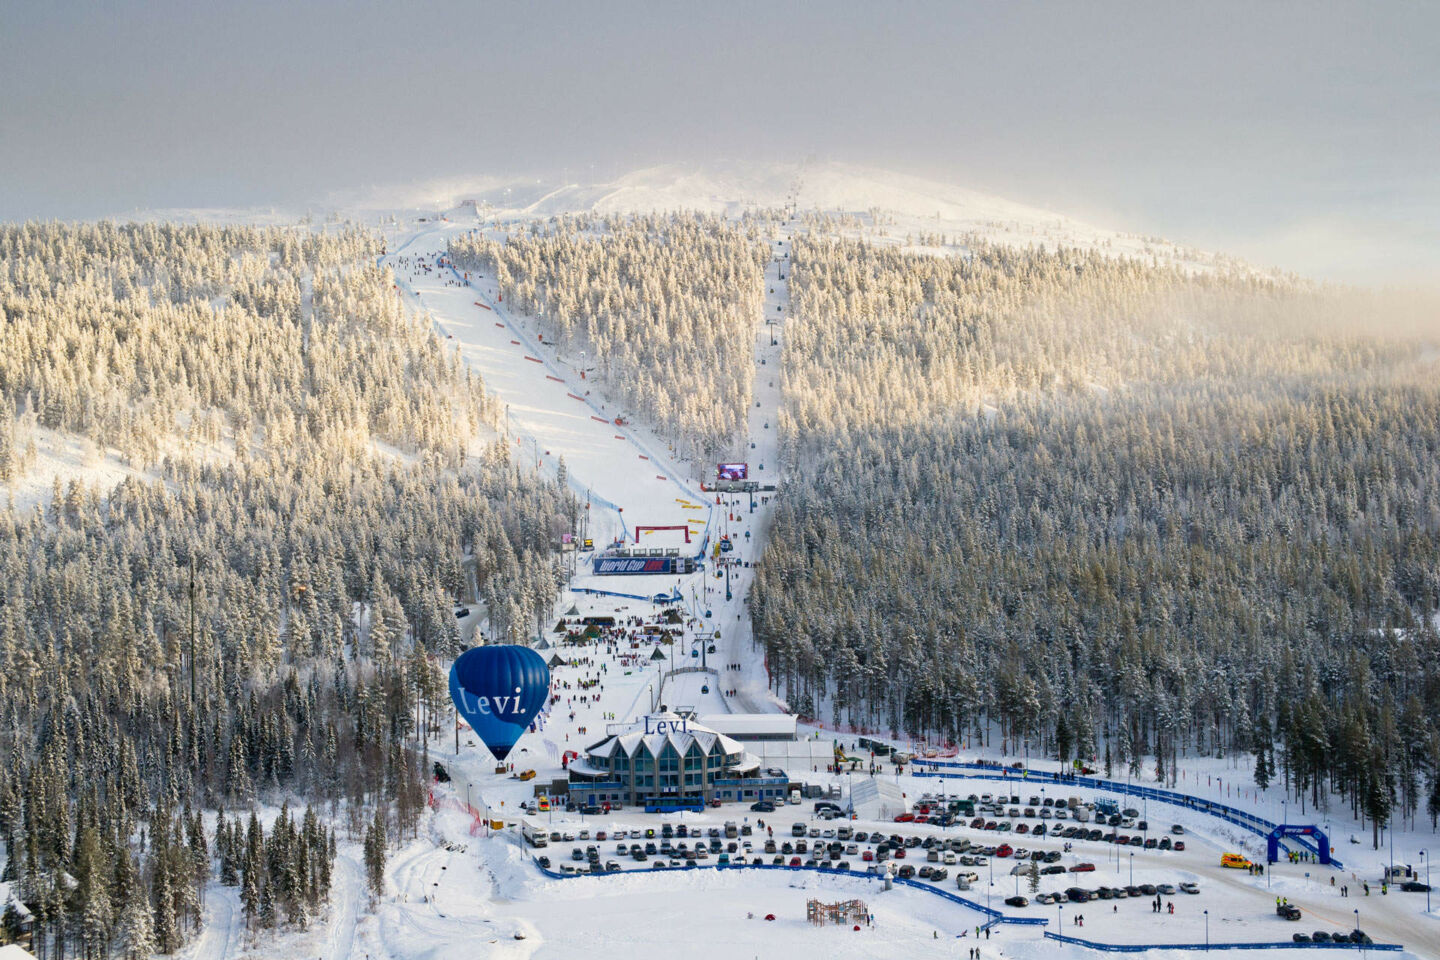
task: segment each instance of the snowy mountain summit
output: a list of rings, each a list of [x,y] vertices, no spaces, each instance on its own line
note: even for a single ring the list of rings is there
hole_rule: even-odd
[[[572,213],[620,214],[686,210],[737,217],[748,210],[790,208],[799,211],[854,216],[854,230],[892,238],[978,234],[996,242],[1019,245],[1069,245],[1199,265],[1214,265],[1216,258],[1160,240],[1095,225],[1066,215],[953,184],[875,168],[832,162],[778,163],[719,161],[708,165],[666,164],[640,169],[606,182],[564,182],[539,178],[451,178],[374,192],[339,204],[344,212],[361,216],[378,212],[439,214],[453,221],[472,218],[494,222],[530,220]]]

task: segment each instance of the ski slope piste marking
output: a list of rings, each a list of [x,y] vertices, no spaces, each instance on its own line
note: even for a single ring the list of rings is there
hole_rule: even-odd
[[[473,291],[482,301],[486,299],[485,294],[464,275],[454,267],[446,252],[436,252],[436,262],[450,271],[455,278]],[[496,303],[491,306],[493,313],[500,317],[512,334],[528,342],[528,335],[517,326],[507,309]],[[672,483],[684,494],[703,503],[708,499],[675,477],[656,477],[664,481]],[[626,431],[625,439],[652,460],[661,460],[634,436],[633,431]],[[697,557],[703,559],[706,546],[709,540],[714,508],[710,507],[706,522],[706,534]],[[541,364],[551,376],[561,374],[546,360],[526,355],[525,359]],[[604,412],[590,399],[582,397],[582,401],[597,414]],[[540,351],[527,342],[522,342],[522,347],[544,354]],[[613,419],[591,416],[599,422],[612,423]],[[569,383],[562,378],[559,382]]]
[[[568,476],[568,485],[577,495],[584,496],[587,500],[615,514],[625,539],[629,540],[629,530],[621,508],[611,501],[596,494],[571,472]],[[508,412],[508,403],[506,419],[518,441],[524,439],[541,446],[540,438],[521,426],[515,415]],[[397,285],[403,283],[410,295],[423,305],[423,296],[403,275],[395,274]],[[396,256],[420,238],[430,236],[438,231],[428,230],[411,236],[404,244],[395,251]],[[445,332],[440,319],[432,317],[432,326],[441,332]],[[462,355],[462,360],[467,370],[474,368],[470,358]],[[504,330],[507,324],[496,321],[495,326]],[[389,255],[382,255],[377,261],[377,265],[381,264]],[[559,377],[549,377],[559,382],[564,383]]]

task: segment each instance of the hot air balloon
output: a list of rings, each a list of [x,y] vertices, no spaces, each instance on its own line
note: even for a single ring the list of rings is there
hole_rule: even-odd
[[[497,760],[504,760],[546,702],[549,693],[550,671],[543,657],[528,647],[509,645],[493,645],[472,648],[456,659],[450,672],[449,683],[451,696],[459,713],[483,741]]]

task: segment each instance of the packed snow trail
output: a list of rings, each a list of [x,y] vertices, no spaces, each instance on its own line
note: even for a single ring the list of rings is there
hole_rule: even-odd
[[[614,407],[592,393],[577,371],[554,358],[554,351],[534,339],[508,311],[493,284],[465,277],[437,264],[445,253],[447,235],[469,231],[453,225],[418,232],[385,258],[404,287],[432,314],[439,334],[456,342],[465,363],[483,376],[488,391],[505,403],[508,419],[530,439],[514,451],[553,475],[563,455],[573,490],[599,505],[613,507],[613,513],[591,510],[591,534],[598,547],[629,534],[635,525],[689,526],[696,513],[685,510],[676,498],[704,504],[703,494],[661,450],[660,445],[639,437],[634,424],[616,425]],[[595,578],[577,577],[578,584],[606,589],[615,589],[614,578]],[[662,581],[675,586],[676,577],[626,579],[628,588]],[[697,552],[711,530],[692,531],[689,552]],[[402,255],[424,261],[428,269],[417,273],[401,262]]]
[[[244,922],[243,915],[239,905],[239,888],[212,883],[206,892],[206,917],[202,933],[189,952],[190,960],[228,960],[239,955]]]
[[[779,443],[779,415],[782,399],[782,358],[784,322],[789,312],[789,253],[792,235],[789,223],[769,240],[772,253],[764,273],[765,294],[763,322],[758,326],[754,347],[752,406],[749,412],[749,435],[746,452],[753,479],[778,485],[780,480]],[[727,662],[739,665],[732,682],[722,668],[722,681],[738,691],[732,706],[742,712],[774,712],[782,706],[771,692],[763,651],[755,647],[753,625],[747,601],[754,574],[753,569],[741,566],[732,587],[738,619],[725,616],[721,651]],[[749,512],[749,495],[728,495],[739,504],[736,539],[750,561],[758,561],[768,537],[773,501],[777,493],[755,494],[755,511]]]
[[[357,923],[364,908],[363,900],[365,893],[360,867],[351,855],[343,853],[337,853],[332,871],[331,909],[332,913],[327,960],[349,960],[352,954]]]

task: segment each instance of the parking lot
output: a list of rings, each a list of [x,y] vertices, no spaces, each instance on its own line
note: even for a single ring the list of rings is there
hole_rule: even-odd
[[[658,823],[630,826],[620,822],[622,810],[608,826],[552,829],[546,835],[546,847],[531,850],[540,865],[563,874],[595,874],[733,864],[816,867],[876,875],[891,872],[898,877],[939,884],[1004,912],[1018,913],[1053,904],[1144,899],[1149,907],[1160,896],[1162,911],[1170,910],[1167,898],[1201,897],[1201,886],[1186,868],[1184,830],[1177,825],[1145,823],[1119,812],[1099,826],[1095,812],[1082,806],[1079,813],[1064,799],[982,794],[942,803],[938,798],[920,797],[911,813],[888,823],[836,820],[834,804],[817,802],[803,819],[795,819],[800,807],[784,806],[772,813],[748,810],[737,819],[721,819],[723,812],[666,816]],[[1102,863],[1108,872],[1117,861],[1132,873],[1131,853],[1142,853],[1142,879],[1096,882]],[[955,805],[973,806],[974,818],[941,819]]]

